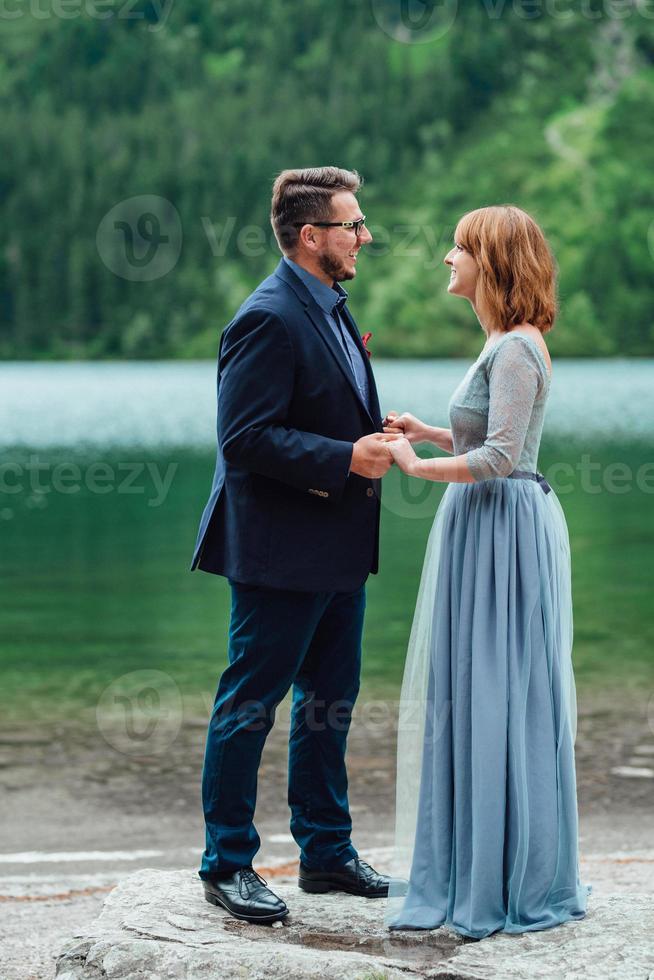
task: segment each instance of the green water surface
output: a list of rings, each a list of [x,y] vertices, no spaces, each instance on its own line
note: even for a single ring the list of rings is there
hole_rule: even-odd
[[[212,452],[99,450],[71,455],[71,450],[33,453],[23,449],[5,455],[25,466],[31,457],[43,468],[38,490],[23,473],[23,489],[0,495],[2,598],[0,617],[1,709],[5,718],[46,721],[92,710],[104,688],[126,673],[151,667],[169,674],[184,697],[211,697],[225,660],[230,588],[223,578],[188,570],[198,522],[212,481]],[[651,578],[653,481],[650,465],[649,486],[641,477],[651,457],[645,445],[620,445],[542,446],[538,467],[547,474],[553,464],[567,463],[570,474],[561,483],[559,497],[568,521],[572,545],[575,639],[573,655],[578,688],[654,685]],[[397,698],[426,541],[445,484],[411,485],[395,469],[387,479],[382,518],[381,571],[369,579],[364,655],[364,695]],[[92,463],[103,462],[115,476],[102,493],[86,476]],[[69,489],[47,487],[56,466],[62,462],[75,464],[68,474]],[[160,474],[174,472],[166,498],[161,500],[148,474],[155,467]],[[621,491],[606,483],[607,467],[619,460],[626,467]],[[590,490],[579,470],[584,453],[597,465]],[[120,486],[131,472],[132,487]]]

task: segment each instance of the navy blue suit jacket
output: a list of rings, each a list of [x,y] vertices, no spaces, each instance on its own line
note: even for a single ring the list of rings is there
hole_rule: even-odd
[[[375,381],[355,323],[346,307],[342,316],[363,355],[370,388],[369,407],[361,399],[348,359],[321,310],[302,281],[283,260],[275,271],[254,291],[222,333],[218,359],[218,452],[211,494],[202,516],[192,566],[247,584],[304,591],[355,591],[378,566],[381,481],[366,479],[349,472],[353,443],[362,436],[383,429]]]

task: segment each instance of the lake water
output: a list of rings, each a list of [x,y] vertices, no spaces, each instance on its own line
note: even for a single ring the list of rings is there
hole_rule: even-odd
[[[208,362],[139,364],[8,364],[0,366],[0,555],[1,559],[0,662],[3,674],[0,708],[15,718],[66,718],[81,711],[92,714],[107,687],[140,671],[158,671],[182,697],[211,699],[225,656],[229,595],[224,579],[187,571],[198,523],[212,480],[215,437],[215,365]],[[556,361],[539,464],[561,499],[571,533],[575,619],[574,659],[578,685],[654,686],[651,586],[654,484],[654,361]],[[394,469],[384,482],[381,573],[369,579],[364,678],[366,692],[397,695],[426,538],[445,485],[412,482]],[[384,409],[410,410],[433,424],[445,425],[448,398],[469,365],[468,361],[374,362]]]
[[[0,365],[0,447],[25,446],[41,448],[117,447],[206,449],[215,446],[215,365],[211,362],[138,362],[134,363],[15,363]],[[559,360],[555,365],[546,418],[547,436],[557,438],[651,440],[654,433],[654,360]],[[376,361],[374,366],[383,409],[409,410],[433,424],[446,425],[446,411],[449,397],[471,363],[463,360],[431,361]]]

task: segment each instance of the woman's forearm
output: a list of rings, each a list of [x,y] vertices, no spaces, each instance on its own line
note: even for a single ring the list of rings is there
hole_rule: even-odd
[[[425,433],[424,437],[425,441],[435,444],[441,449],[451,454],[454,452],[452,434],[450,429],[430,426],[425,424]]]
[[[431,481],[442,482],[470,483],[476,481],[467,464],[467,454],[462,454],[449,459],[441,458],[435,458],[423,459],[418,457],[412,465],[409,475]]]

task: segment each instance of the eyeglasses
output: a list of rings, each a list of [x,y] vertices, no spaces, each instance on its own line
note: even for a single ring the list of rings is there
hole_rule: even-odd
[[[360,219],[340,222],[312,222],[308,221],[295,223],[296,227],[301,227],[307,223],[316,227],[341,227],[347,229],[354,229],[356,237],[359,237],[366,222],[366,217],[364,214]]]

